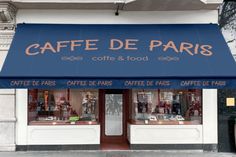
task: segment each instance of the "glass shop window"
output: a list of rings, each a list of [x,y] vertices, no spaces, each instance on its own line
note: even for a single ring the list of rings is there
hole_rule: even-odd
[[[28,121],[29,125],[64,125],[69,124],[67,125],[76,124],[95,124],[98,120],[98,90],[90,90],[68,89],[53,89],[47,90],[37,89],[28,90]]]
[[[168,125],[195,125],[202,124],[202,91],[197,89],[185,90],[176,90],[159,89],[155,90],[132,90],[132,124],[147,124]]]

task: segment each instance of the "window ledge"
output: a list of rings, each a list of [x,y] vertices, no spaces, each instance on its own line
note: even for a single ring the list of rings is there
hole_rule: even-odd
[[[132,120],[131,119],[130,124],[135,125],[200,125],[202,124],[198,121],[167,121],[163,120],[151,121],[146,121],[146,122],[143,120],[144,121],[140,120]]]
[[[63,121],[33,121],[29,122],[29,125],[98,125],[99,123],[95,121],[78,121],[74,123],[73,122]]]

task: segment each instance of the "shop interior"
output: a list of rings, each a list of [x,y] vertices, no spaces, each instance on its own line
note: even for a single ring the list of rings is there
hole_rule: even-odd
[[[202,124],[202,95],[201,90],[195,89],[182,90],[173,89],[134,89],[129,91],[129,96],[123,97],[128,100],[129,111],[128,122],[133,124],[168,125],[198,125]],[[68,125],[91,124],[99,124],[99,112],[99,103],[103,103],[99,99],[99,90],[93,89],[88,89],[84,90],[78,89],[32,89],[28,91],[28,125]],[[109,96],[109,100],[105,102],[111,104],[106,107],[106,113],[111,114],[114,116],[119,115],[119,113],[122,108],[122,102],[116,102],[115,96]]]

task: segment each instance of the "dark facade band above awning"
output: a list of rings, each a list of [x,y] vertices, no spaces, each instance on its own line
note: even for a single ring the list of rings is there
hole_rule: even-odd
[[[68,86],[69,77],[73,80],[96,81],[102,81],[106,79],[113,81],[111,86],[92,86],[86,85],[84,88],[156,88],[163,88],[157,84],[152,86],[142,85],[127,86],[127,81],[138,80],[147,82],[151,80],[154,82],[161,80],[170,81],[166,88],[192,87],[197,84],[197,88],[215,88],[236,87],[234,80],[236,77],[236,64],[217,25],[213,24],[189,24],[167,25],[64,25],[42,24],[18,24],[14,39],[0,74],[0,88],[9,88],[43,88],[50,87],[54,88],[58,87],[63,88],[83,88],[82,86]],[[42,81],[51,79],[57,82],[54,86],[45,86]],[[22,80],[31,82],[30,86],[16,86],[17,82],[11,82],[16,80],[20,85]],[[182,86],[184,80],[193,81],[199,81],[202,83],[195,83]],[[210,81],[226,81],[224,86],[218,86]],[[33,80],[41,82],[32,86]]]

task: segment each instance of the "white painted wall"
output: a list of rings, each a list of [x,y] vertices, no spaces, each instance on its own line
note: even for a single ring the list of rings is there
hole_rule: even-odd
[[[214,4],[218,3],[219,4],[223,3],[223,0],[201,0],[203,3],[208,4]]]
[[[12,31],[6,30],[7,31],[3,30],[5,31],[0,30],[0,71],[1,71],[4,61],[6,57],[12,41],[13,36],[15,32],[11,30]]]
[[[15,95],[15,89],[0,89],[0,95]]]
[[[27,101],[28,97],[27,93],[27,89],[16,89],[16,115],[17,119],[16,128],[16,144],[19,145],[27,145],[27,133],[28,135],[27,126],[27,114],[28,116],[27,109]]]
[[[192,23],[196,24],[207,23],[218,23],[218,10],[208,10],[186,11],[121,11],[119,16],[115,16],[113,10],[55,10],[19,9],[17,14],[16,23],[42,23],[65,24],[183,24]]]
[[[130,138],[129,140],[131,144],[202,144],[203,142],[203,134],[202,130],[203,126],[201,125],[129,125],[130,133]]]
[[[15,111],[15,90],[13,89],[0,89],[0,151],[14,151],[15,149],[15,124],[16,120]]]
[[[68,145],[73,144],[78,145],[99,144],[100,144],[100,125],[64,125],[62,126],[28,126],[28,132],[27,141],[28,145]]]
[[[0,51],[0,72],[3,66],[3,64],[5,60],[8,53],[8,51]]]
[[[206,144],[217,144],[218,142],[218,103],[217,105],[218,100],[217,93],[217,89],[204,89],[203,92],[203,130],[203,143]]]

